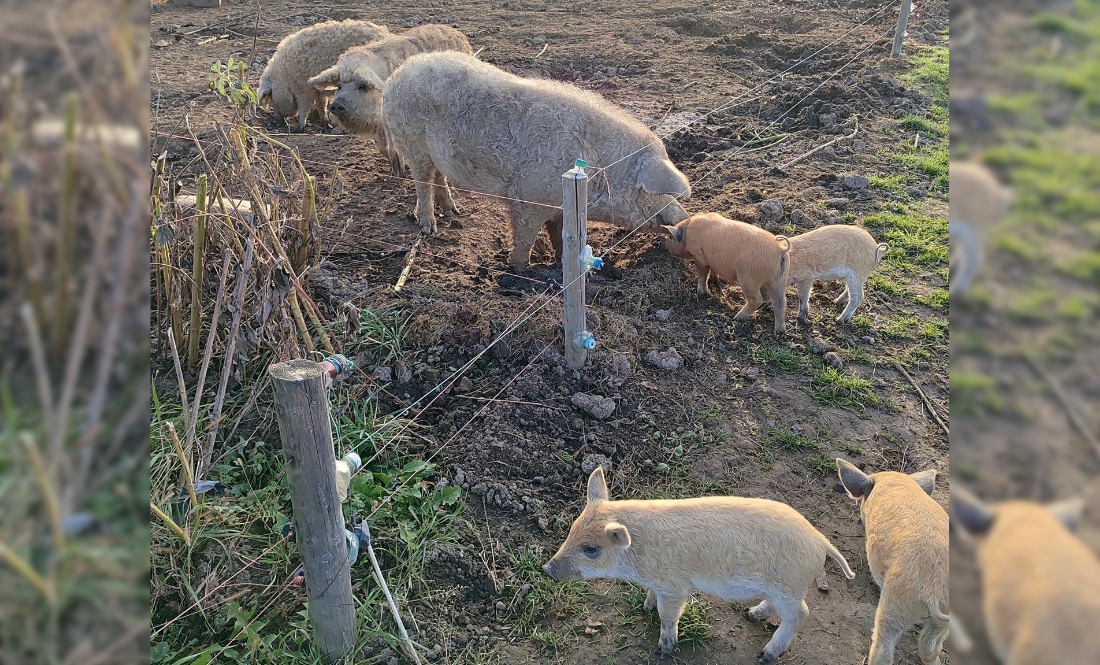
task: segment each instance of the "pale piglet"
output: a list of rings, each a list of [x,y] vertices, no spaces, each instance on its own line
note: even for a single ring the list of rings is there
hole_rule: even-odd
[[[790,265],[788,258],[790,241],[751,224],[728,219],[715,213],[700,213],[664,229],[669,236],[665,241],[665,248],[671,254],[694,262],[698,271],[697,293],[702,296],[709,292],[707,283],[712,270],[720,279],[741,285],[747,304],[734,316],[736,320],[747,320],[764,302],[771,301],[774,313],[776,334],[783,334],[785,330],[786,287]]]
[[[1011,199],[1010,191],[1002,187],[993,174],[979,163],[955,161],[950,164],[949,186],[950,192],[949,236],[951,241],[959,245],[961,253],[951,252],[952,274],[948,284],[950,295],[962,294],[970,287],[977,272],[982,265],[988,233],[1000,220],[1006,212]]]
[[[409,57],[420,53],[455,51],[469,54],[473,51],[465,35],[450,26],[429,24],[418,26],[398,35],[392,35],[369,44],[352,48],[343,53],[334,65],[310,78],[308,84],[322,90],[337,89],[328,110],[342,128],[352,133],[369,135],[383,154],[388,159],[389,153],[382,121],[382,100],[385,83],[393,72]]]
[[[888,249],[887,243],[877,243],[870,233],[860,227],[852,225],[829,225],[790,238],[790,266],[788,283],[796,284],[800,302],[798,322],[809,324],[809,301],[814,280],[845,281],[846,289],[833,302],[837,304],[846,303],[846,307],[837,319],[838,323],[848,321],[864,299],[864,285],[869,275],[878,264]]]
[[[918,642],[919,657],[924,665],[939,665],[942,647],[949,630],[949,520],[946,512],[932,497],[936,475],[933,469],[909,475],[891,471],[867,474],[839,457],[836,461],[841,484],[848,494],[857,501],[866,534],[866,549],[871,575],[881,590],[867,665],[893,665],[896,643],[904,633],[917,623],[924,623]]]
[[[982,580],[984,614],[990,645],[995,655],[1006,665],[1059,665],[1100,663],[1100,559],[1073,533],[1082,516],[1085,502],[1076,498],[1047,506],[1027,501],[1011,501],[988,505],[956,485],[951,492],[952,515],[965,538],[975,543]]]
[[[809,611],[804,599],[808,589],[821,571],[827,557],[833,557],[849,580],[855,576],[839,551],[796,510],[783,503],[763,499],[730,497],[707,497],[677,500],[610,500],[602,468],[597,468],[588,479],[588,502],[559,550],[542,569],[555,580],[606,578],[627,581],[648,588],[645,610],[657,609],[661,622],[659,650],[668,655],[677,643],[679,618],[694,589],[733,602],[764,598],[746,613],[758,621],[778,616],[781,624],[760,655],[760,661],[769,662],[786,650]]]

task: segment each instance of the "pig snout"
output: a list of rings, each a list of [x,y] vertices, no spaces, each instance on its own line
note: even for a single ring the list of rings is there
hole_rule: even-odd
[[[542,566],[542,571],[548,576],[553,579],[557,580],[556,570],[552,562],[549,562]]]
[[[347,109],[342,101],[338,99],[334,99],[332,103],[330,104],[329,109],[334,115],[339,116],[344,115]]]

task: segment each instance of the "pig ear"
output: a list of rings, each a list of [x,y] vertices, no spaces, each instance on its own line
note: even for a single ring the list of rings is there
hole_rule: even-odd
[[[1047,505],[1047,508],[1072,532],[1076,531],[1083,516],[1085,505],[1084,499],[1080,498],[1075,498]]]
[[[383,80],[374,70],[366,69],[363,73],[363,77],[368,86],[368,87],[380,90],[384,89],[385,83]]]
[[[588,502],[593,503],[608,500],[608,491],[602,467],[597,467],[591,474],[588,483]]]
[[[667,225],[663,225],[662,228],[669,236],[669,237],[682,244],[683,240],[684,229],[680,227]]]
[[[869,494],[874,485],[874,481],[854,465],[840,458],[836,458],[836,462],[838,469],[838,475],[842,485],[850,497],[854,499],[863,498]]]
[[[991,529],[996,518],[993,510],[966,490],[956,485],[951,488],[951,512],[958,522],[969,535],[984,535]]]
[[[936,469],[929,469],[921,472],[910,474],[910,477],[914,479],[928,495],[932,495],[934,490],[937,473]]]
[[[312,87],[334,87],[339,85],[340,81],[340,70],[334,66],[319,73],[306,82]]]
[[[631,537],[627,528],[622,524],[615,522],[609,522],[605,527],[605,533],[613,545],[625,548],[631,546]]]
[[[690,198],[690,185],[685,175],[678,170],[670,160],[647,156],[642,162],[638,177],[638,186],[651,195],[658,195],[662,194],[677,195],[683,194],[685,199]]]

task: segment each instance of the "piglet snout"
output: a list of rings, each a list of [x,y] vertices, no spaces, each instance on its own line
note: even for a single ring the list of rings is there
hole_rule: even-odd
[[[542,571],[548,576],[556,580],[555,570],[551,563],[547,563],[542,567]]]
[[[334,101],[329,107],[332,113],[338,116],[344,114],[346,110],[344,104],[338,101]]]

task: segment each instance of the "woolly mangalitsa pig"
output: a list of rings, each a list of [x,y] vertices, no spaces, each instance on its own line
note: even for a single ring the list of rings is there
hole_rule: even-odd
[[[847,288],[834,300],[835,304],[847,303],[837,322],[849,321],[864,298],[864,285],[869,275],[889,248],[888,243],[879,243],[862,227],[851,225],[828,225],[790,238],[790,266],[788,284],[796,284],[800,302],[798,322],[809,324],[809,301],[814,280],[843,280]]]
[[[837,458],[836,462],[841,485],[850,497],[857,501],[865,529],[868,563],[872,577],[881,590],[867,665],[893,665],[896,643],[913,624],[924,623],[918,642],[918,652],[923,665],[939,665],[942,647],[949,630],[949,519],[945,510],[932,498],[936,474],[934,469],[912,474],[884,471],[867,475],[847,461]]]
[[[627,581],[647,588],[646,610],[657,609],[661,622],[659,650],[667,656],[677,644],[679,618],[694,589],[734,603],[763,597],[762,601],[747,611],[748,617],[761,621],[778,615],[781,624],[760,654],[760,661],[769,662],[784,652],[796,634],[798,624],[810,614],[804,598],[809,587],[821,571],[827,556],[835,560],[849,580],[856,576],[838,550],[797,511],[786,504],[764,499],[719,496],[676,500],[610,500],[602,467],[589,475],[587,504],[558,551],[543,567],[544,572],[557,581],[604,578]]]
[[[664,241],[667,252],[683,259],[694,261],[698,271],[697,293],[701,296],[708,294],[708,279],[712,271],[720,278],[740,285],[747,302],[735,316],[735,320],[746,320],[766,301],[772,302],[774,313],[776,334],[783,334],[785,330],[786,287],[790,265],[788,260],[789,240],[783,236],[776,236],[765,230],[751,224],[725,218],[715,213],[700,213],[664,229],[669,237]]]
[[[384,156],[389,157],[382,121],[382,95],[386,80],[410,56],[422,53],[446,51],[473,53],[467,37],[456,29],[443,25],[420,25],[398,35],[394,35],[373,43],[352,48],[345,52],[334,65],[309,79],[309,85],[324,89],[335,87],[336,91],[328,110],[342,128],[352,133],[370,135]]]
[[[298,123],[295,131],[302,132],[312,109],[323,120],[326,114],[326,95],[308,83],[309,78],[333,65],[344,52],[350,48],[391,36],[388,28],[366,21],[346,20],[322,22],[302,29],[284,38],[279,44],[261,75],[258,91],[258,102],[261,107],[270,106],[276,115],[283,120],[297,113]]]
[[[598,95],[557,81],[520,78],[460,52],[413,55],[392,75],[383,92],[383,121],[395,171],[404,161],[417,183],[416,216],[425,234],[436,231],[432,189],[442,189],[442,209],[454,209],[444,183],[508,199],[513,240],[510,262],[518,269],[526,268],[534,241],[542,227],[547,225],[558,261],[562,257],[562,176],[578,158],[605,169],[592,173],[587,218],[633,228],[645,225],[658,232],[662,224],[674,224],[688,216],[673,196],[690,196],[689,181],[668,158],[664,145],[653,132]]]
[[[988,505],[957,485],[951,491],[952,518],[964,539],[975,544],[982,582],[983,610],[990,646],[1000,662],[1006,665],[1059,665],[1100,663],[1100,559],[1073,533],[1082,518],[1085,503],[1078,498],[1047,505],[1024,501],[1009,501]]]
[[[988,233],[1003,217],[1011,200],[1011,192],[1003,187],[988,169],[978,163],[954,161],[950,164],[949,185],[950,191],[949,236],[952,243],[958,243],[961,253],[951,252],[952,273],[949,283],[949,294],[954,295],[964,293],[970,286],[983,261],[984,251]]]

